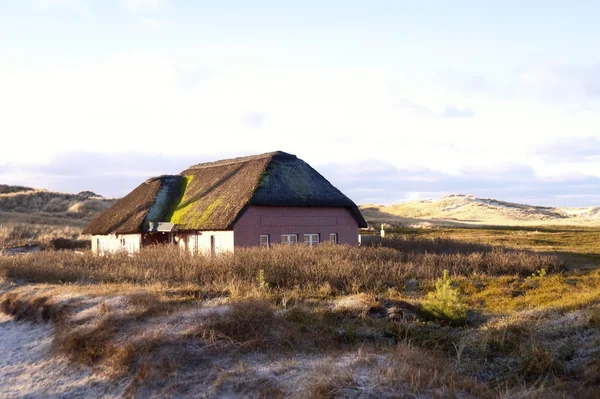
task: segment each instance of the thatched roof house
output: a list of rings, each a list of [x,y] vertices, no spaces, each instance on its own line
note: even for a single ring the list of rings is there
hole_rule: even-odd
[[[289,243],[306,241],[310,244],[327,240],[355,244],[357,240],[359,227],[366,227],[366,222],[355,204],[308,164],[295,156],[281,151],[194,165],[177,175],[161,176],[147,180],[89,224],[84,233],[94,235],[93,248],[100,252],[122,248],[134,251],[142,245],[157,242],[176,242],[189,249],[233,250],[234,246],[265,245],[283,241]]]

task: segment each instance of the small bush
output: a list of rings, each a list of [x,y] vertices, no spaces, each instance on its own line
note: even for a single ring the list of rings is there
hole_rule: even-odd
[[[435,291],[428,293],[424,302],[423,309],[438,319],[454,322],[461,322],[466,320],[466,307],[462,301],[459,291],[451,286],[451,280],[448,271],[444,270],[442,279],[437,279]]]
[[[545,268],[542,268],[531,274],[532,275],[528,278],[542,278],[546,277],[547,273]]]

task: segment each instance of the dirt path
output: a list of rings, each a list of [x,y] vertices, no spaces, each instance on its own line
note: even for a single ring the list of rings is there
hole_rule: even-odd
[[[74,366],[65,359],[53,356],[51,352],[51,345],[53,329],[50,325],[42,324],[17,323],[7,316],[0,314],[0,398],[82,398],[115,397],[121,396],[115,390],[115,386],[102,378],[91,375],[88,368]]]

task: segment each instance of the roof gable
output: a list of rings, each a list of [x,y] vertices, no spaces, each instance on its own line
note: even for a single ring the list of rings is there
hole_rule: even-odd
[[[170,208],[173,204],[173,193],[178,193],[182,178],[178,175],[174,176],[162,176],[149,179],[143,183],[127,195],[118,201],[110,208],[96,218],[83,230],[83,234],[96,234],[103,235],[116,233],[120,234],[137,233],[144,228],[144,224],[149,214],[158,219],[165,217],[164,209]]]

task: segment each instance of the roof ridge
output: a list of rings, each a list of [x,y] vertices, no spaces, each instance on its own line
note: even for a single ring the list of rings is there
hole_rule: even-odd
[[[248,156],[239,157],[208,162],[201,163],[190,166],[185,170],[200,169],[221,166],[225,166],[259,159],[279,157],[277,158],[286,158],[293,159],[297,158],[296,155],[291,154],[281,151],[274,151],[265,153]]]

